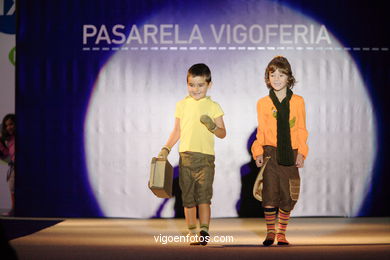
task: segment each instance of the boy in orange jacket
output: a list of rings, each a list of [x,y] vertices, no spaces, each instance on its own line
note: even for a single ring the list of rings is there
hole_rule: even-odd
[[[308,153],[308,147],[307,143],[308,132],[306,128],[305,109],[304,99],[300,96],[294,94],[291,90],[295,83],[295,79],[292,73],[291,67],[287,59],[281,56],[276,56],[268,65],[265,72],[265,81],[267,86],[270,90],[269,95],[259,99],[257,103],[258,125],[256,139],[251,148],[253,157],[258,167],[263,166],[264,158],[270,157],[264,172],[263,177],[262,204],[264,209],[267,228],[267,236],[263,243],[266,247],[273,244],[276,236],[279,245],[289,245],[285,235],[291,211],[294,207],[298,199],[300,186],[300,180],[298,168],[304,167],[304,161]],[[276,233],[276,220],[278,212],[278,229]]]

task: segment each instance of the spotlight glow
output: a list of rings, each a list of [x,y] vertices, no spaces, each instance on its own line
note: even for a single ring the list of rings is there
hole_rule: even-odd
[[[216,140],[216,170],[212,211],[212,217],[237,217],[235,206],[240,196],[240,167],[251,160],[246,147],[249,137],[257,126],[256,107],[257,100],[268,93],[263,78],[266,65],[276,55],[286,56],[292,65],[293,71],[298,82],[293,91],[305,98],[309,136],[309,155],[301,172],[302,185],[300,198],[293,214],[297,216],[352,216],[357,213],[370,183],[374,160],[376,139],[375,119],[370,99],[357,67],[350,55],[325,26],[304,15],[276,2],[264,1],[247,3],[247,6],[231,1],[224,6],[204,10],[201,17],[194,17],[190,7],[165,7],[138,27],[139,36],[135,33],[124,35],[133,39],[133,45],[124,44],[111,58],[99,74],[92,94],[85,124],[85,145],[90,182],[102,209],[107,217],[126,217],[145,218],[153,216],[161,202],[147,188],[150,161],[165,143],[173,126],[175,103],[186,96],[186,71],[193,63],[204,62],[210,66],[214,83],[209,95],[223,107],[228,136],[223,140]],[[169,157],[173,166],[178,164],[177,146]],[[173,217],[173,209],[166,206],[162,214],[166,217]]]

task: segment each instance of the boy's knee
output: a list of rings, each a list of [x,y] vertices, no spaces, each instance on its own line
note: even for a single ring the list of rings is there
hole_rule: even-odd
[[[279,208],[283,209],[285,211],[291,211],[293,210],[295,206],[297,201],[290,200],[288,201],[282,201],[279,206]]]

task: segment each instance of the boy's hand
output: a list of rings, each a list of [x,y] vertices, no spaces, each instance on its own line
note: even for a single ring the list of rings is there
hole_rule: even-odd
[[[214,132],[217,128],[216,124],[214,122],[208,115],[202,115],[200,118],[201,123],[205,125],[210,132],[214,133]]]
[[[301,168],[303,168],[304,164],[304,156],[302,154],[298,154],[297,156],[296,163],[296,167]]]
[[[170,151],[171,150],[167,147],[165,145],[161,150],[158,155],[158,158],[164,158],[162,159],[166,160]]]
[[[257,155],[255,162],[256,162],[256,166],[259,167],[261,167],[262,166],[264,161],[263,156],[264,155],[259,155],[258,157]]]

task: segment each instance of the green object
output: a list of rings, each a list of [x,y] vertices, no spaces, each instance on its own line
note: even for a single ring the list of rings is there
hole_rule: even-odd
[[[9,53],[8,58],[9,56],[9,60],[11,63],[12,64],[15,66],[16,60],[16,47],[14,47],[14,49],[13,47]]]
[[[295,125],[296,119],[295,115],[289,122],[290,128],[293,128]],[[273,110],[273,116],[276,120],[277,118],[277,110]]]
[[[207,115],[202,115],[200,118],[201,123],[205,125],[209,131],[213,133],[215,131],[216,127],[216,125],[211,118]]]
[[[277,110],[273,108],[272,107],[273,112],[273,116],[276,120],[277,118]]]
[[[296,119],[295,115],[289,122],[290,128],[293,128],[295,125]]]
[[[158,156],[158,158],[162,158],[162,159],[166,160],[168,156],[170,151],[169,150],[167,147],[163,147],[159,153]]]

